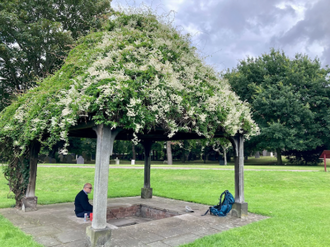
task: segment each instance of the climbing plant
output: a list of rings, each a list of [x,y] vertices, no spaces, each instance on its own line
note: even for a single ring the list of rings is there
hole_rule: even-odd
[[[2,112],[0,118],[0,142],[4,142],[6,137],[12,141],[5,145],[9,151],[17,147],[21,152],[16,156],[22,156],[31,141],[37,139],[43,144],[50,147],[60,140],[65,142],[61,152],[66,154],[68,145],[68,134],[70,127],[84,121],[93,121],[97,124],[105,124],[115,128],[134,129],[134,143],[139,142],[137,134],[160,126],[167,131],[169,137],[173,137],[177,131],[193,132],[210,140],[216,131],[225,131],[229,136],[241,131],[251,135],[258,133],[258,127],[251,118],[249,106],[243,102],[232,92],[228,83],[211,67],[205,64],[192,45],[188,35],[180,34],[170,23],[160,20],[148,12],[146,13],[116,13],[103,27],[102,31],[92,33],[80,39],[77,45],[69,54],[64,65],[53,75],[41,81],[39,85],[20,97]]]

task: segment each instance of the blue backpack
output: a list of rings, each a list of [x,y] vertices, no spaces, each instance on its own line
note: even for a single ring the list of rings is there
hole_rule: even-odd
[[[212,214],[216,216],[223,217],[227,215],[230,211],[232,209],[232,205],[235,201],[234,198],[231,193],[227,190],[226,190],[220,195],[219,204],[214,206],[213,206],[209,208],[203,216],[204,216],[210,211],[211,216]],[[222,201],[222,197],[224,196],[224,198]]]

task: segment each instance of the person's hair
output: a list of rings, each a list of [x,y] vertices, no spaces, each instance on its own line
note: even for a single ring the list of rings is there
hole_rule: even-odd
[[[87,186],[92,184],[88,183],[85,183],[83,188],[87,187]]]

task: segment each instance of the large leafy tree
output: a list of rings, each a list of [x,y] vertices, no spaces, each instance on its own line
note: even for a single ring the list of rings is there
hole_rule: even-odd
[[[100,27],[102,15],[110,11],[110,1],[106,0],[41,0],[37,1],[31,0],[0,0],[0,107],[0,111],[10,103],[10,97],[15,93],[20,93],[31,87],[35,86],[37,80],[43,78],[58,68],[59,68],[68,52],[72,48],[75,39],[82,35],[86,34],[92,29]]]
[[[256,58],[249,58],[241,61],[235,69],[227,71],[225,75],[235,92],[244,100],[248,101],[251,105],[253,109],[253,118],[259,126],[261,134],[250,141],[257,144],[258,149],[276,150],[278,155],[278,163],[281,164],[281,151],[284,150],[302,154],[306,151],[318,150],[325,145],[330,135],[330,112],[329,108],[330,104],[330,92],[328,75],[330,71],[328,68],[322,68],[318,59],[312,60],[306,56],[298,53],[293,59],[288,58],[283,52],[272,49],[269,54],[265,54]]]

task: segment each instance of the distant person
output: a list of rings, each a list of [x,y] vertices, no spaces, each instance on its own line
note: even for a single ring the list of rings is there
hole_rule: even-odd
[[[92,185],[90,183],[86,183],[83,188],[77,195],[75,199],[75,204],[74,202],[75,208],[75,213],[77,217],[81,217],[83,218],[85,213],[87,213],[88,217],[91,215],[89,214],[93,212],[93,206],[89,203],[88,196],[92,189]]]

